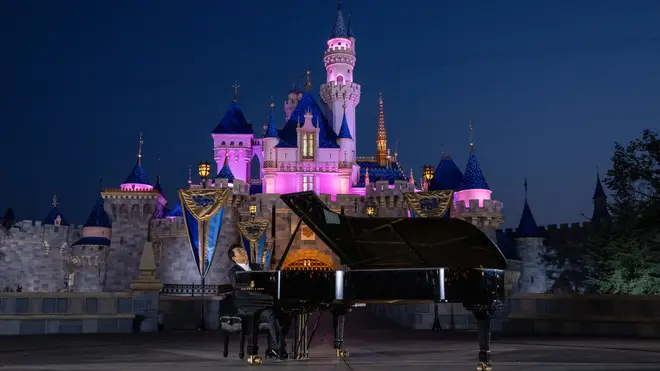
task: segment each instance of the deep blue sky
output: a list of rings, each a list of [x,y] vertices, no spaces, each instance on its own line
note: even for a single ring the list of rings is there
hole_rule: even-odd
[[[362,85],[362,98],[357,114],[359,136],[358,155],[375,154],[379,91],[383,93],[389,144],[393,150],[398,139],[401,163],[419,175],[422,163],[437,165],[443,147],[463,169],[468,153],[468,121],[473,120],[477,154],[495,198],[506,203],[506,226],[516,226],[522,209],[524,176],[528,177],[531,206],[539,224],[581,221],[580,213],[590,214],[597,165],[603,173],[608,167],[614,141],[629,141],[647,127],[658,127],[660,112],[660,1],[561,0],[531,1],[343,0],[344,14],[351,14],[357,41],[356,81]],[[83,223],[93,204],[101,173],[106,187],[118,187],[135,162],[139,131],[145,132],[144,165],[154,182],[158,155],[162,153],[161,174],[167,197],[174,201],[176,188],[186,184],[189,163],[195,165],[202,159],[213,159],[210,133],[232,100],[232,82],[239,80],[241,105],[259,133],[267,116],[270,96],[274,96],[281,126],[283,122],[282,104],[293,79],[302,83],[305,69],[311,69],[314,93],[324,78],[322,55],[335,18],[335,0],[156,1],[6,0],[0,2],[0,116],[2,157],[0,191],[0,209],[12,205],[19,219],[41,219],[49,212],[52,192],[58,194],[62,211],[72,223]]]

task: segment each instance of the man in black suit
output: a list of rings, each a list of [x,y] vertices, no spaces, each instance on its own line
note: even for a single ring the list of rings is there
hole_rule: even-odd
[[[280,359],[284,359],[288,358],[284,337],[289,326],[287,317],[281,314],[278,316],[272,308],[266,308],[261,313],[259,319],[259,323],[264,323],[268,326],[269,340],[269,347],[266,352],[266,357],[271,357]],[[232,244],[228,251],[228,256],[234,263],[228,273],[230,282],[235,289],[236,282],[236,273],[244,271],[261,271],[262,267],[258,264],[252,263],[250,265],[245,249],[238,245]],[[237,307],[233,295],[227,297],[227,305],[236,313],[240,313],[240,308]],[[281,327],[279,319],[286,320],[285,326]]]

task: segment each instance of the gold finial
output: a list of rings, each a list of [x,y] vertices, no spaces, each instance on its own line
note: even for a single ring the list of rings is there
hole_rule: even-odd
[[[473,132],[473,127],[472,122],[470,119],[469,128],[469,133],[470,145],[470,152],[474,152]]]
[[[55,208],[58,206],[58,199],[56,194],[53,194],[52,199],[52,207]]]
[[[308,93],[311,89],[311,73],[308,69],[306,72],[306,77],[305,88]]]
[[[233,100],[235,103],[238,102],[238,90],[240,87],[240,86],[236,80],[235,82],[232,86],[234,89],[234,100]]]
[[[382,106],[383,102],[382,94],[380,91],[379,93],[379,102]]]
[[[275,106],[273,97],[271,94],[270,101],[271,99],[270,106],[271,110],[274,109]]]
[[[337,9],[340,10],[341,10],[341,0],[337,0]]]
[[[300,120],[300,116],[298,116],[297,119],[297,127],[300,128],[301,126]]]
[[[414,181],[413,169],[411,167],[410,169],[410,173],[409,177],[411,181]]]
[[[229,149],[228,144],[225,144],[225,159],[223,164],[223,168],[225,166],[228,166],[229,153]]]
[[[142,132],[140,132],[139,139],[139,145],[137,159],[137,163],[140,164],[141,164],[142,153],[143,141],[143,136]]]
[[[189,187],[192,183],[192,167],[193,166],[189,165],[188,177],[188,181]]]

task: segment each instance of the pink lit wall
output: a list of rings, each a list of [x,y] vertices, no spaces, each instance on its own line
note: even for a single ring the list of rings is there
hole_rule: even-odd
[[[479,207],[483,207],[483,200],[490,200],[491,198],[492,191],[483,189],[469,189],[471,190],[466,190],[455,192],[454,197],[454,203],[463,202],[467,208],[469,205],[469,200],[473,200],[475,199],[479,200]]]
[[[131,191],[150,191],[154,189],[154,187],[150,185],[145,184],[129,183],[125,183],[120,185],[120,189],[122,190]]]
[[[330,194],[333,199],[335,198],[337,194],[342,194],[341,189],[341,180],[337,173],[331,173],[329,174],[317,174],[316,178],[317,180],[317,184],[315,184],[318,194]]]
[[[111,239],[111,230],[110,228],[100,227],[84,227],[82,233],[84,238],[85,237],[103,237],[109,239]]]

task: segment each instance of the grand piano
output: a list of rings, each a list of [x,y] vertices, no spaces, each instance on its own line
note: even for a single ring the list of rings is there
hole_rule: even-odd
[[[461,303],[475,315],[478,324],[479,356],[478,370],[491,371],[490,350],[490,319],[504,299],[504,271],[507,261],[497,246],[475,226],[462,220],[442,218],[402,218],[352,217],[336,213],[329,209],[313,191],[281,195],[282,199],[300,219],[278,266],[272,271],[237,272],[235,294],[237,304],[251,316],[268,306],[287,312],[296,312],[306,326],[305,314],[322,310],[330,311],[333,315],[334,333],[334,347],[339,357],[349,357],[344,345],[344,331],[345,315],[353,306],[374,303]],[[281,264],[285,259],[298,229],[303,221],[339,258],[344,269],[336,271],[297,271],[281,270]],[[262,364],[262,359],[258,355],[255,318],[248,318],[248,364]],[[306,341],[298,339],[301,331],[299,326],[293,342],[299,358],[307,355]]]

